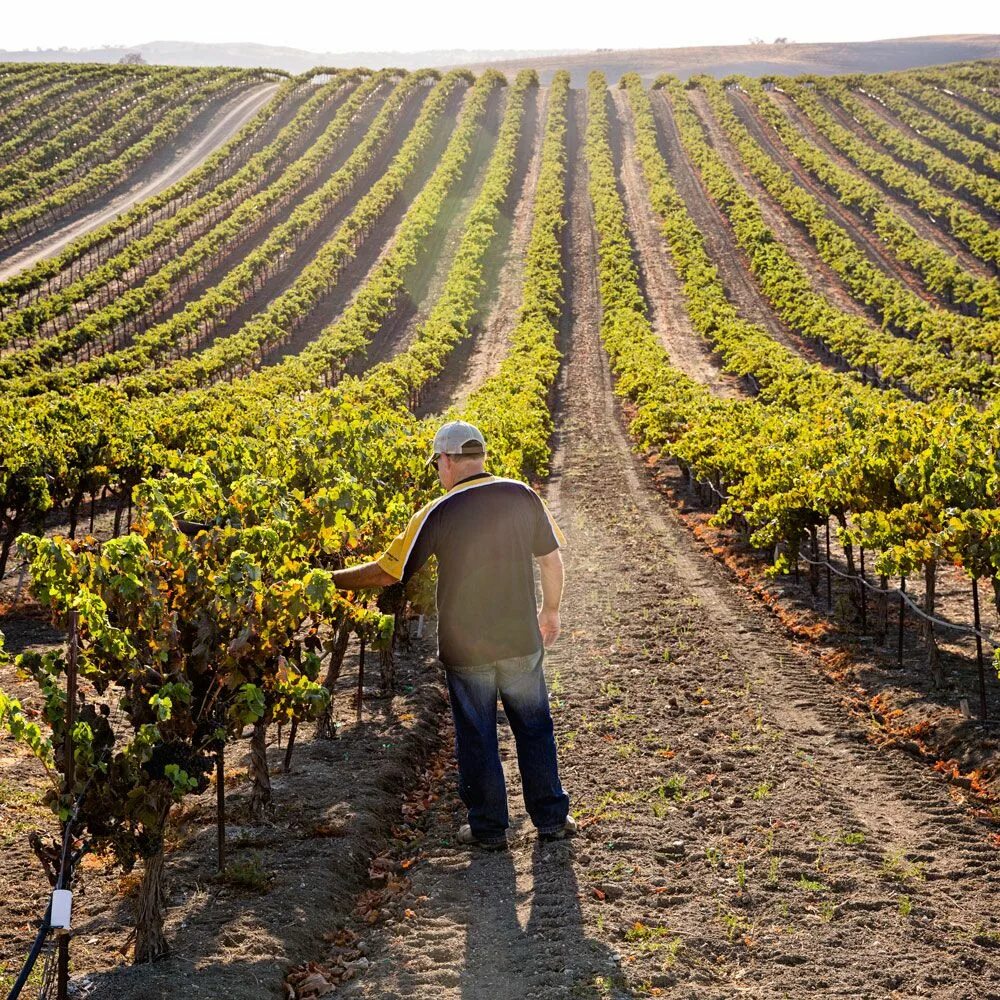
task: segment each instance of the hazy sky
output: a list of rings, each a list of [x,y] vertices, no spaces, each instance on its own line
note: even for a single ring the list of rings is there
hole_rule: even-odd
[[[9,3],[0,23],[0,49],[132,45],[157,40],[212,42],[254,42],[307,49],[316,52],[448,49],[591,49],[599,47],[632,48],[745,43],[754,36],[769,41],[783,35],[794,41],[846,41],[937,34],[1000,33],[1000,5],[989,0],[925,4],[904,0],[841,0],[819,3],[796,0],[706,0],[676,4],[610,0],[558,4],[527,0],[424,0],[327,1],[307,0],[243,0],[239,4],[194,0],[148,3],[130,0],[47,0],[45,4]]]

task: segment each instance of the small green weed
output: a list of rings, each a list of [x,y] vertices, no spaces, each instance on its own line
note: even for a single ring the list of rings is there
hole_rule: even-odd
[[[666,950],[665,962],[668,966],[673,963],[682,943],[679,937],[670,938],[670,931],[664,927],[651,927],[637,921],[626,931],[625,939],[635,946],[636,951],[647,953],[653,953]]]
[[[894,851],[886,854],[882,861],[880,872],[883,877],[892,881],[903,882],[911,879],[916,880],[924,880],[924,864],[909,862],[902,851]]]
[[[741,938],[747,943],[753,928],[752,924],[747,918],[740,914],[720,906],[717,915],[717,919],[725,931],[730,942],[734,942],[737,938]]]
[[[622,697],[624,693],[621,687],[613,681],[606,681],[599,688],[601,694],[605,697],[611,699],[618,699]]]
[[[766,881],[766,885],[773,886],[778,883],[781,860],[778,856],[772,856],[770,860],[769,869]]]
[[[816,892],[825,892],[829,890],[829,886],[824,883],[811,880],[802,875],[796,883],[797,887],[805,891]]]
[[[259,856],[255,854],[246,860],[230,863],[226,868],[222,876],[223,881],[230,885],[249,891],[266,892],[269,888],[274,879],[274,874],[265,870]]]
[[[747,874],[745,862],[741,861],[737,863],[736,870],[736,880],[738,888],[742,891],[746,888],[747,882]]]

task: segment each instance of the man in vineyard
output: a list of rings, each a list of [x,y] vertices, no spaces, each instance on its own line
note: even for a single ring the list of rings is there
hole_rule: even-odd
[[[505,848],[508,817],[506,789],[497,740],[497,693],[514,734],[526,808],[542,839],[561,839],[577,830],[558,776],[556,747],[543,670],[544,648],[556,641],[560,630],[559,609],[564,580],[560,546],[565,539],[539,496],[525,483],[492,476],[485,471],[486,447],[482,433],[468,422],[452,421],[439,428],[430,458],[447,493],[420,509],[377,561],[335,572],[335,584],[344,590],[384,586],[407,581],[434,554],[439,565],[437,590],[439,655],[445,667],[455,728],[460,793],[470,820],[459,831],[460,842],[489,849]],[[543,607],[536,606],[532,559],[539,564]]]

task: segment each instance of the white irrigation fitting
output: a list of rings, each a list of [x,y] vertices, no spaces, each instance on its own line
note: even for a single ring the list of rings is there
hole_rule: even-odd
[[[989,632],[966,625],[960,625],[929,615],[918,606],[905,591],[898,588],[883,588],[875,586],[859,576],[844,572],[826,560],[814,560],[805,555],[800,550],[798,554],[801,559],[808,564],[827,568],[837,575],[844,578],[861,584],[874,593],[881,595],[897,595],[908,604],[915,614],[927,621],[945,628],[973,636],[977,636],[995,647],[1000,648],[1000,639],[994,638]]]
[[[69,930],[71,926],[72,902],[72,891],[65,889],[55,889],[52,894],[50,925],[53,929],[62,929]]]

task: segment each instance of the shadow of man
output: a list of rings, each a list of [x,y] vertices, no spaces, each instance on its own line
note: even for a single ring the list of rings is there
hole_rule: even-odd
[[[627,998],[635,995],[625,988],[617,959],[606,946],[586,935],[579,900],[579,890],[573,867],[573,841],[546,843],[534,842],[530,886],[519,891],[513,853],[475,855],[468,871],[469,895],[466,928],[466,960],[460,975],[462,1000],[495,1000],[569,998]]]

